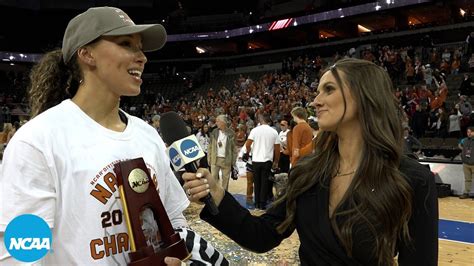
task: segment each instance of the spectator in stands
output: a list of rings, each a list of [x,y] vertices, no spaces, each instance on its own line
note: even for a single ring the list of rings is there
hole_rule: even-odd
[[[444,105],[445,102],[448,94],[448,89],[445,83],[441,84],[439,89],[435,91],[435,95],[436,96],[432,97],[430,105],[431,110],[435,110],[439,108]]]
[[[12,124],[10,123],[4,123],[3,131],[1,132],[0,133],[0,144],[2,147],[7,145],[7,143],[9,139],[10,132],[12,132],[14,128]]]
[[[450,51],[446,48],[445,48],[441,56],[442,61],[443,60],[445,60],[449,63],[451,60],[451,52],[448,52]]]
[[[474,127],[469,127],[467,130],[467,137],[461,140],[458,148],[462,149],[461,159],[462,157],[464,176],[464,189],[463,194],[458,198],[465,199],[469,198],[472,184],[472,178],[474,174]]]
[[[244,124],[239,124],[237,125],[236,140],[236,144],[237,148],[241,148],[244,145],[247,138],[247,136],[246,129]]]
[[[459,105],[461,113],[465,116],[469,116],[473,110],[471,103],[468,100],[467,102],[467,98],[465,95],[461,95],[459,99]]]
[[[211,168],[211,172],[216,181],[220,179],[219,176],[220,171],[222,171],[222,185],[227,191],[228,188],[231,171],[236,161],[237,155],[236,148],[235,131],[228,127],[229,123],[226,115],[219,115],[216,119],[216,128],[210,133],[210,142],[208,150],[208,161]]]
[[[474,32],[472,32],[467,36],[466,41],[466,49],[467,53],[466,54],[469,59],[474,52]]]
[[[460,95],[463,95],[470,96],[474,94],[474,82],[470,76],[469,73],[465,73],[464,76],[464,78],[461,84],[459,89],[460,91]]]
[[[474,72],[474,53],[472,54],[471,55],[468,62],[469,68],[469,72]]]
[[[152,118],[152,126],[155,128],[159,135],[160,134],[161,136],[160,127],[160,115],[154,115]]]
[[[415,152],[417,152],[421,150],[422,146],[421,142],[416,138],[410,134],[410,129],[409,127],[405,127],[404,130],[404,150],[403,148],[404,154],[415,154]]]
[[[451,70],[453,75],[458,75],[459,71],[460,71],[461,63],[461,59],[458,57],[454,57],[454,58],[451,65]]]
[[[442,106],[437,109],[436,117],[437,115],[436,128],[437,136],[441,138],[446,138],[448,135],[449,120],[449,116],[444,106]]]
[[[20,123],[19,121],[15,121],[12,128],[8,133],[6,141],[5,146],[8,145],[8,144],[15,134],[20,127]]]
[[[430,64],[426,64],[428,65],[422,66],[423,76],[425,80],[425,83],[428,87],[429,88],[431,87],[433,78],[433,71]]]
[[[209,120],[208,124],[209,128],[209,132],[212,132],[217,128],[216,119],[215,117],[210,117]]]
[[[5,152],[0,180],[2,187],[0,195],[0,241],[3,242],[5,227],[11,220],[21,214],[29,213],[37,215],[44,219],[52,229],[54,253],[48,253],[42,260],[34,263],[45,265],[91,265],[95,263],[105,265],[125,265],[129,262],[128,255],[130,248],[116,248],[115,236],[127,235],[127,228],[120,199],[113,165],[117,162],[142,157],[159,189],[159,194],[173,228],[179,229],[182,239],[195,234],[186,229],[187,223],[182,213],[189,204],[189,200],[172,171],[166,158],[165,145],[155,129],[141,119],[130,115],[119,109],[120,96],[135,96],[139,94],[142,81],[141,76],[147,61],[144,51],[159,50],[166,43],[166,30],[159,24],[135,25],[126,13],[116,7],[97,7],[91,8],[70,20],[64,35],[62,48],[44,54],[30,74],[29,95],[33,119],[19,129],[9,143]],[[206,244],[188,242],[186,246],[198,248],[190,251],[192,258],[211,264],[210,257],[222,257]],[[155,249],[161,248],[154,218],[153,214],[141,217],[146,241],[156,243]],[[18,263],[2,248],[0,252],[0,265],[12,265]],[[99,245],[91,245],[94,239],[105,242],[113,251],[105,256]],[[112,224],[106,217],[118,213],[119,221]],[[207,259],[200,256],[209,250],[214,254],[206,254]],[[129,242],[125,236],[122,241]]]
[[[407,60],[405,68],[406,77],[407,81],[407,84],[412,85],[414,84],[415,74],[415,69],[413,65],[412,60]]]
[[[426,167],[403,155],[403,135],[398,104],[394,101],[392,83],[384,69],[364,60],[344,59],[337,62],[322,76],[315,101],[317,108],[319,126],[322,130],[318,138],[315,154],[300,163],[291,171],[286,192],[266,213],[259,217],[253,216],[211,178],[209,172],[200,170],[198,174],[184,173],[185,187],[194,202],[211,193],[219,209],[219,214],[212,216],[206,206],[201,213],[201,217],[245,248],[258,252],[265,252],[279,245],[283,239],[288,237],[297,229],[300,240],[300,262],[304,265],[413,265],[438,265],[438,202],[434,177]],[[393,258],[398,255],[397,262]],[[207,183],[201,177],[206,177]]]
[[[461,121],[462,115],[460,111],[459,110],[459,106],[457,103],[454,108],[450,111],[449,120],[449,130],[448,130],[450,139],[451,138],[461,138]]]
[[[451,69],[450,68],[451,66],[448,61],[444,60],[443,59],[439,67],[441,73],[445,74],[443,75],[449,75],[447,74],[451,73]]]
[[[423,137],[428,126],[429,119],[429,115],[426,109],[422,108],[420,104],[416,104],[416,110],[412,116],[411,122],[411,126],[413,130],[414,134],[416,138],[419,138]]]

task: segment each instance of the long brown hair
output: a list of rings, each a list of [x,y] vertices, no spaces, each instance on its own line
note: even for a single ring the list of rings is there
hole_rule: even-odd
[[[37,64],[33,67],[29,77],[30,81],[28,88],[30,108],[31,108],[31,116],[33,117],[69,98],[73,97],[77,91],[82,78],[82,74],[77,63],[76,55],[66,65],[63,61],[62,53],[60,49],[58,49],[45,54]]]
[[[392,265],[398,238],[403,238],[403,241],[410,241],[408,222],[411,216],[413,192],[406,179],[400,174],[399,167],[402,155],[403,137],[399,109],[395,98],[391,81],[386,72],[380,67],[368,61],[356,59],[343,59],[327,70],[333,74],[340,88],[346,87],[350,89],[358,107],[358,117],[361,124],[363,140],[363,148],[361,162],[351,184],[343,198],[335,210],[331,220],[332,226],[343,245],[348,255],[352,256],[353,241],[352,235],[357,229],[362,224],[368,228],[376,242],[376,248],[374,254],[380,265]],[[287,192],[276,204],[286,201],[287,217],[277,228],[280,233],[295,226],[296,199],[303,193],[316,184],[327,187],[339,164],[338,137],[335,132],[320,132],[315,143],[315,152],[308,160],[304,160],[293,168],[289,178]],[[343,92],[344,106],[346,105],[345,96]]]

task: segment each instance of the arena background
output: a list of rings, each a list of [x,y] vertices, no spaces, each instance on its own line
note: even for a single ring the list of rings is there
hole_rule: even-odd
[[[292,95],[292,105],[306,106],[313,98],[320,70],[342,57],[355,57],[373,61],[385,67],[393,80],[396,94],[407,114],[407,124],[415,134],[411,120],[416,104],[422,104],[425,99],[419,92],[426,87],[436,96],[425,101],[428,106],[435,101],[448,111],[460,102],[460,95],[467,95],[466,102],[473,103],[474,87],[464,87],[464,74],[473,74],[474,63],[472,46],[474,35],[470,43],[468,37],[474,30],[474,2],[470,0],[437,1],[425,0],[334,0],[330,1],[292,0],[225,1],[125,0],[106,1],[52,0],[0,0],[0,132],[7,123],[20,126],[29,120],[29,110],[26,95],[27,73],[44,52],[60,46],[63,32],[69,19],[89,7],[108,5],[123,8],[137,23],[162,23],[168,31],[168,42],[162,50],[147,54],[148,62],[143,76],[144,82],[140,96],[122,99],[121,107],[128,112],[150,122],[153,115],[172,110],[180,112],[194,131],[220,113],[228,113],[231,118],[238,117],[242,108],[248,111],[251,117],[254,110],[262,107],[272,110],[278,106],[267,93],[249,90],[248,83],[261,82],[272,88],[277,85],[286,88],[284,95]],[[463,173],[457,144],[463,135],[443,134],[431,124],[421,136],[417,136],[423,145],[415,149],[415,156],[437,174],[437,183],[450,185],[451,196],[440,194],[440,265],[471,265],[474,260],[474,201],[457,199],[463,188]],[[192,226],[229,255],[229,259],[237,265],[254,264],[298,263],[297,254],[298,239],[296,233],[275,251],[260,255],[245,251],[196,217],[200,206],[192,205],[186,212]],[[231,181],[230,190],[243,205],[252,209],[245,201],[245,178],[243,169],[238,181]],[[474,117],[467,113],[460,122],[463,134],[467,126],[474,125]],[[212,104],[196,109],[205,99],[216,99]],[[438,86],[439,79],[445,80],[447,88],[443,93]],[[276,121],[286,114],[272,111],[272,118]],[[234,118],[233,127],[237,126],[239,120]],[[298,89],[291,89],[295,83]]]

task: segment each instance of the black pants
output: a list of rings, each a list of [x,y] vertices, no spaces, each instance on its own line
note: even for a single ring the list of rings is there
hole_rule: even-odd
[[[272,161],[268,161],[266,162],[252,162],[253,167],[254,171],[254,186],[255,198],[254,196],[255,203],[255,207],[261,209],[265,209],[269,195],[269,178],[271,173]]]
[[[280,172],[283,173],[288,173],[289,171],[290,163],[290,159],[289,155],[288,155],[281,153],[280,152],[280,157],[279,164]]]

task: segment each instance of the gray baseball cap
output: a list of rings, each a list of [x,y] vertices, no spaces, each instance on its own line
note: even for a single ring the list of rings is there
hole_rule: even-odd
[[[101,36],[116,36],[140,33],[142,36],[143,51],[154,51],[163,47],[166,41],[166,29],[160,24],[150,24],[136,25],[125,12],[118,8],[112,7],[94,7],[76,16],[69,22],[64,34],[62,46],[63,60],[67,63],[77,51],[81,47],[93,41]]]

